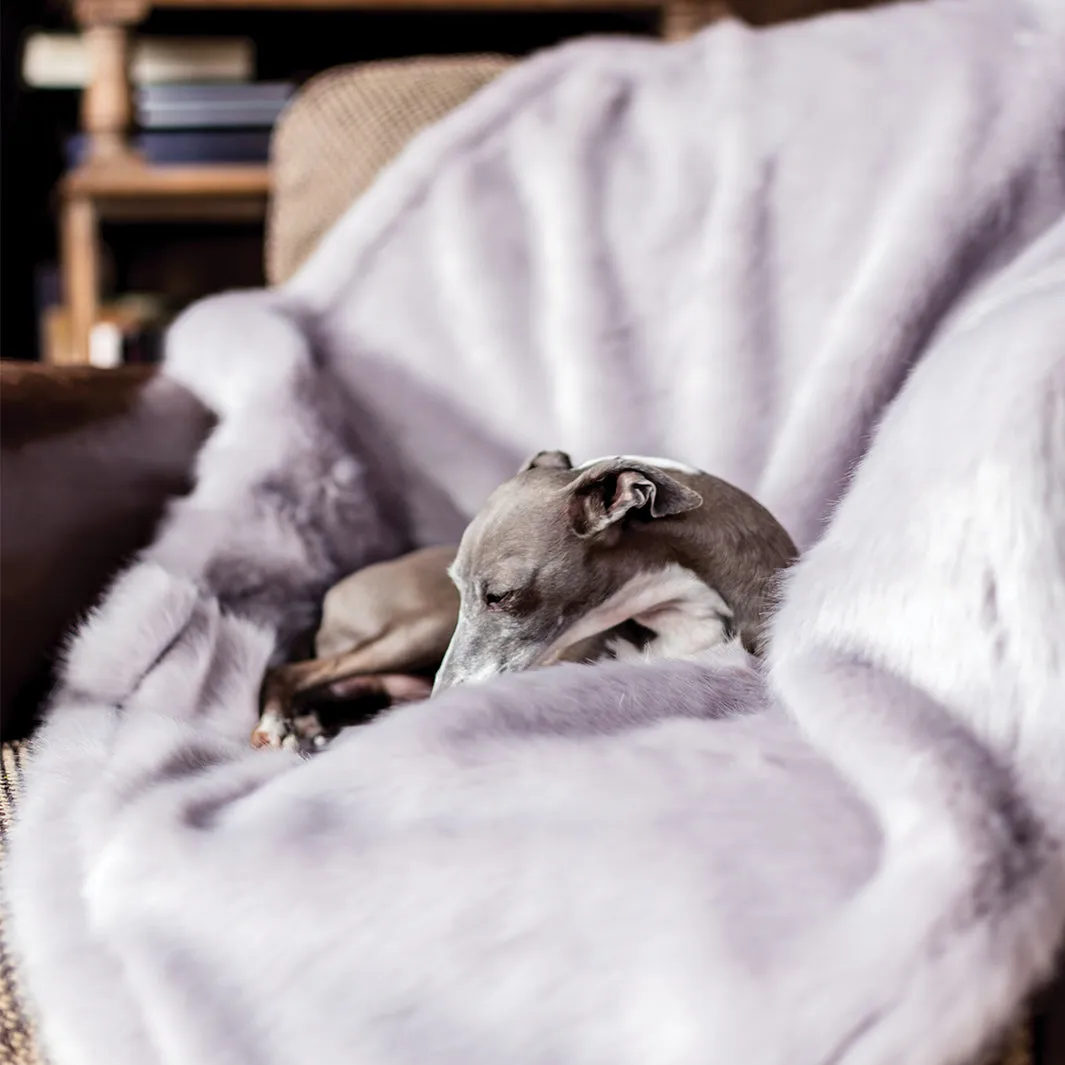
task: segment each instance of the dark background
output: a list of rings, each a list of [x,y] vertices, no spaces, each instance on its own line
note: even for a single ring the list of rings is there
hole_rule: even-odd
[[[303,80],[330,67],[367,59],[483,51],[522,55],[570,37],[588,33],[615,32],[650,35],[658,31],[654,15],[489,14],[451,13],[385,14],[343,11],[254,11],[155,10],[136,31],[148,35],[251,37],[255,41],[257,80]],[[37,359],[39,322],[34,289],[42,267],[58,260],[53,190],[64,169],[62,150],[64,137],[78,130],[79,91],[25,89],[20,82],[21,42],[29,31],[72,32],[76,29],[64,3],[53,0],[3,0],[0,40],[0,251],[0,356],[6,359]],[[110,255],[104,270],[120,289],[153,288],[165,260],[169,274],[178,273],[181,300],[227,287],[263,284],[260,224],[105,225],[103,237]]]

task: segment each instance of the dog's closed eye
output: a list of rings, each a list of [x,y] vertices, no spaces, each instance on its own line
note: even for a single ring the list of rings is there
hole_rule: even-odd
[[[499,591],[500,592],[485,590],[483,597],[485,605],[490,609],[499,609],[503,608],[513,601],[516,594],[516,590]]]

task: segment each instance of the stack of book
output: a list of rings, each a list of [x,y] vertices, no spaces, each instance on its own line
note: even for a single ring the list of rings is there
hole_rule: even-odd
[[[136,121],[139,128],[133,143],[149,163],[159,165],[190,164],[266,164],[272,127],[296,87],[290,82],[254,82],[255,54],[253,42],[244,38],[194,38],[140,37],[135,41],[130,74],[136,90]],[[43,89],[84,89],[89,76],[89,59],[84,41],[78,35],[35,33],[26,38],[21,71],[28,87]],[[66,138],[64,145],[67,166],[73,169],[86,159],[87,138],[81,133]]]
[[[295,90],[291,82],[259,82],[243,84],[156,84],[139,87],[136,95],[136,115],[139,131],[134,140],[135,146],[149,164],[159,165],[202,164],[265,164],[269,157],[269,143],[274,124]],[[85,159],[85,135],[78,134],[69,139],[67,146],[67,164],[73,168]]]
[[[266,163],[269,156],[269,141],[274,124],[296,89],[291,82],[259,82],[244,84],[160,84],[142,86],[137,93],[137,120],[141,131],[138,144],[148,161],[157,164],[203,163]]]
[[[242,83],[252,80],[255,69],[255,49],[252,40],[244,38],[192,38],[139,36],[134,42],[129,74],[134,85],[198,82]],[[24,41],[22,56],[22,77],[28,88],[57,90],[84,89],[89,81],[90,58],[85,40],[80,35],[39,32],[32,32]]]

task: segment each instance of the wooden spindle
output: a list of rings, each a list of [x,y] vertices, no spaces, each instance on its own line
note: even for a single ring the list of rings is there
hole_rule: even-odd
[[[146,15],[147,5],[141,0],[79,0],[74,8],[89,55],[89,80],[82,98],[82,127],[88,138],[88,160],[94,164],[111,164],[135,161],[138,155],[132,150],[129,136],[133,118],[133,102],[130,76],[131,42],[131,27]]]

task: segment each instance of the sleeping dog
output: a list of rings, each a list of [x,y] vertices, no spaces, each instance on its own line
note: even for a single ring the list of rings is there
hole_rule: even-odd
[[[574,467],[564,451],[543,451],[529,459],[518,473],[495,491],[467,529],[458,547],[429,548],[355,573],[330,591],[316,642],[318,658],[281,667],[266,678],[264,712],[253,742],[273,746],[292,733],[294,703],[318,691],[337,695],[378,694],[395,703],[426,697],[431,688],[421,675],[439,665],[433,692],[502,673],[565,661],[688,656],[734,639],[755,656],[761,653],[776,577],[797,555],[792,540],[770,513],[746,493],[709,474],[671,461],[630,456],[612,456]],[[294,729],[308,739],[320,731],[312,715]]]
[[[461,594],[458,624],[435,682],[434,690],[566,659],[587,640],[600,641],[596,654],[620,658],[686,657],[736,638],[750,654],[760,655],[777,575],[795,559],[796,549],[787,533],[768,511],[746,493],[702,471],[667,460],[617,455],[574,467],[564,451],[544,451],[531,458],[516,476],[496,490],[465,532],[450,572]]]

